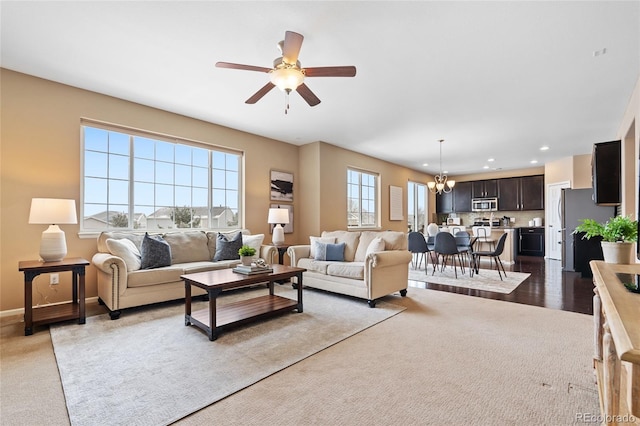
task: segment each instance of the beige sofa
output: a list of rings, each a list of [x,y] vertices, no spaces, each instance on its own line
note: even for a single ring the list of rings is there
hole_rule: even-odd
[[[303,276],[304,286],[316,288],[360,298],[367,300],[370,307],[375,307],[376,299],[397,292],[406,297],[408,282],[408,265],[413,257],[407,249],[407,236],[404,232],[390,231],[364,231],[360,232],[342,231],[325,232],[319,237],[327,243],[344,244],[344,261],[333,261],[317,260],[311,245],[297,245],[289,247],[287,251],[291,260],[291,265],[307,269]]]
[[[145,234],[108,232],[101,233],[97,240],[97,252],[91,260],[97,271],[97,281],[99,301],[105,304],[110,311],[111,320],[119,318],[122,309],[177,299],[185,298],[185,285],[179,276],[186,274],[233,267],[240,263],[240,259],[212,261],[216,252],[216,244],[217,232],[189,231],[179,231],[160,234],[171,248],[171,265],[150,269],[140,269],[140,258],[136,256],[121,248],[132,244],[121,239],[129,240],[140,250]],[[268,263],[275,263],[277,252],[275,247],[261,244],[264,235],[251,236],[247,230],[222,233],[230,238],[242,231],[242,239],[258,246],[258,254]],[[204,290],[193,288],[192,295],[206,294]]]

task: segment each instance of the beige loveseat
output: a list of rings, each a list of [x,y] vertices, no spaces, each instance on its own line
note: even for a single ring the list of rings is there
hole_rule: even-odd
[[[110,311],[111,320],[119,318],[122,309],[149,304],[178,299],[185,297],[185,286],[180,275],[232,267],[240,263],[240,259],[212,261],[216,252],[217,232],[189,231],[178,231],[159,234],[170,247],[170,266],[164,266],[151,269],[140,269],[140,257],[132,254],[122,246],[131,246],[127,239],[140,251],[145,234],[108,232],[101,233],[97,240],[98,253],[93,256],[92,261],[97,270],[97,282],[99,299]],[[252,236],[247,230],[221,233],[226,237],[230,238],[242,231],[242,240],[256,246],[259,250],[258,254],[268,263],[274,263],[278,252],[275,247],[262,245],[263,234]],[[193,295],[205,294],[204,290],[192,288]]]
[[[370,307],[375,307],[376,299],[397,292],[406,297],[408,282],[408,265],[413,257],[407,249],[407,236],[404,232],[390,231],[364,231],[360,232],[342,231],[324,231],[318,241],[312,237],[313,242],[338,245],[344,244],[344,261],[333,261],[319,260],[311,245],[297,245],[289,247],[287,251],[291,260],[291,265],[307,269],[303,276],[304,286],[316,288],[360,298],[367,300]]]

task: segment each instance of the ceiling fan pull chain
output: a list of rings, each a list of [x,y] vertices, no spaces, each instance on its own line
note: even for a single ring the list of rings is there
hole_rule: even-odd
[[[290,90],[286,90],[288,91],[285,91],[285,115],[287,115],[290,107],[289,102],[289,96]]]

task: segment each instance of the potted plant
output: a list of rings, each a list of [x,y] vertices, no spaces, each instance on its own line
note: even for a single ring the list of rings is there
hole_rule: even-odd
[[[609,263],[630,264],[632,261],[632,255],[633,243],[637,241],[638,231],[638,222],[633,220],[628,216],[617,216],[610,219],[604,223],[600,223],[592,219],[582,219],[578,227],[574,230],[574,234],[581,232],[585,233],[584,238],[588,239],[598,236],[602,238],[601,243],[605,262]]]
[[[242,264],[246,266],[250,266],[253,260],[253,257],[256,253],[256,249],[247,245],[243,245],[238,251],[238,253],[240,256]]]

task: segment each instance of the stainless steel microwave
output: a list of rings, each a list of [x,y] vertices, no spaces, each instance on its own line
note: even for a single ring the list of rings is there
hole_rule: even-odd
[[[498,210],[498,198],[473,198],[472,201],[472,212],[496,211]]]

